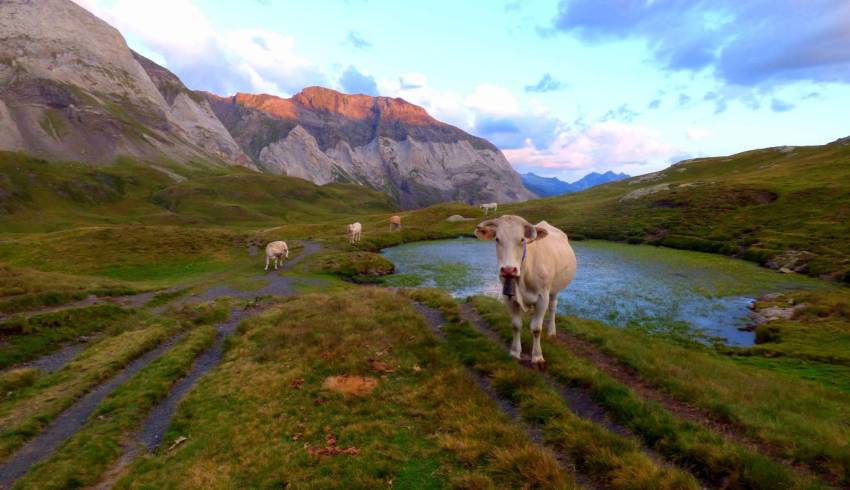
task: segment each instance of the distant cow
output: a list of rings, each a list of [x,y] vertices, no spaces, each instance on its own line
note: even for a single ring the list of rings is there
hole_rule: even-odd
[[[360,222],[356,222],[348,225],[347,227],[349,239],[349,243],[352,244],[359,242],[361,238],[362,226]]]
[[[396,230],[400,230],[401,228],[401,217],[397,215],[392,215],[389,220],[390,226],[390,231]]]
[[[482,240],[495,240],[500,280],[503,286],[503,301],[507,306],[512,317],[514,334],[510,354],[517,359],[521,359],[521,344],[522,312],[533,306],[534,311],[530,326],[533,336],[533,343],[531,360],[534,365],[542,367],[544,363],[540,342],[542,327],[547,309],[550,314],[547,325],[547,333],[550,337],[556,334],[555,320],[558,293],[570,283],[576,271],[576,258],[565,233],[543,221],[533,226],[520,216],[507,215],[480,223],[475,230],[475,235]]]
[[[485,215],[487,215],[489,211],[493,211],[496,212],[498,207],[498,203],[494,202],[492,203],[484,203],[479,205],[480,209],[484,210]]]
[[[266,261],[265,270],[268,270],[271,260],[274,259],[274,269],[277,270],[279,263],[283,263],[286,258],[288,258],[289,252],[287,244],[283,241],[273,241],[266,245]]]

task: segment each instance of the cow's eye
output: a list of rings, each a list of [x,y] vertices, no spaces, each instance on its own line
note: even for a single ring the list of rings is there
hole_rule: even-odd
[[[500,240],[497,236],[495,239],[495,240],[497,243],[501,241]]]

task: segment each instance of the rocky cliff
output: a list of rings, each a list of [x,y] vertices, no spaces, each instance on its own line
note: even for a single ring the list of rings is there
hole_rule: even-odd
[[[253,166],[212,112],[205,100],[192,94],[174,75],[131,51],[118,31],[69,0],[3,0],[0,4],[0,148],[21,151],[48,158],[81,160],[96,163],[108,163],[120,155],[188,161],[194,159],[219,160]]]
[[[496,201],[507,202],[531,198],[532,194],[523,187],[520,178],[497,148],[487,141],[468,134],[457,128],[434,119],[422,108],[400,99],[343,94],[326,88],[310,87],[289,99],[265,95],[237,94],[228,98],[204,93],[216,114],[243,149],[263,171],[305,178],[319,184],[337,181],[355,182],[388,192],[404,207],[416,207],[449,200],[472,202]]]

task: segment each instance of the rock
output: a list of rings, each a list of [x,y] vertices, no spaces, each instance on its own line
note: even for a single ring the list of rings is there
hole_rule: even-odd
[[[625,202],[637,199],[651,195],[660,192],[668,190],[671,188],[671,184],[667,183],[663,183],[647,187],[637,189],[628,193],[620,198],[618,202]]]
[[[455,215],[450,216],[445,220],[448,222],[453,222],[470,221],[474,219],[472,218],[467,218],[457,214]]]

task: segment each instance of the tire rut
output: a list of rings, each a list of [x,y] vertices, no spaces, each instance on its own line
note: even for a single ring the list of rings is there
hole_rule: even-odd
[[[559,394],[573,413],[616,434],[626,437],[636,442],[644,454],[657,464],[668,467],[676,467],[687,473],[692,474],[688,469],[677,465],[646,445],[640,437],[631,430],[613,421],[605,408],[595,401],[587,390],[569,386],[555,379],[547,373],[536,370],[531,364],[529,359],[524,359],[519,363],[526,368],[537,372],[548,386]],[[468,322],[477,330],[499,345],[506,345],[505,341],[495,332],[487,321],[483,319],[469,303],[459,304],[460,317]],[[708,482],[697,478],[703,488],[713,488]]]
[[[582,488],[601,488],[586,475],[578,471],[571,459],[564,454],[544,445],[544,439],[542,431],[536,426],[526,423],[521,417],[517,408],[510,400],[496,392],[489,379],[472,369],[466,368],[467,372],[479,387],[498,407],[506,415],[537,445],[552,453],[561,466],[567,473],[575,476],[576,482],[580,484]],[[442,313],[438,310],[414,301],[413,306],[425,319],[428,325],[438,338],[442,341],[446,340],[445,334],[442,330],[442,326],[447,323]]]
[[[101,402],[122,384],[139,371],[158,358],[185,336],[185,332],[171,337],[164,342],[131,361],[118,373],[91,390],[69,407],[60,413],[47,428],[30,440],[5,462],[0,467],[0,488],[8,488],[33,466],[50,456],[61,444],[79,431]]]
[[[656,402],[677,418],[699,425],[719,435],[729,441],[759,452],[779,463],[793,469],[804,476],[817,478],[821,477],[832,483],[834,479],[816,472],[807,466],[791,461],[779,454],[777,448],[764,441],[758,440],[747,435],[746,428],[718,418],[706,410],[677,398],[641,377],[634,369],[604,351],[590,341],[572,332],[560,330],[555,340],[570,348],[574,354],[617,381],[633,390],[639,397]]]

